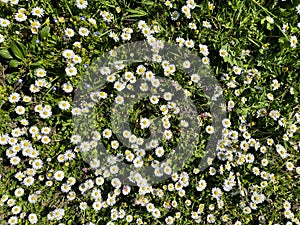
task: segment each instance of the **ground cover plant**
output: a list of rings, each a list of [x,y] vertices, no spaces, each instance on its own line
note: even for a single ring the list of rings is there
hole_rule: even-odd
[[[31,0],[0,0],[0,199],[0,224],[176,224],[180,225],[199,224],[300,224],[300,139],[298,126],[300,122],[299,85],[300,62],[299,58],[300,2],[289,0],[203,0],[199,1],[149,0],[132,1],[126,0]],[[221,88],[216,92],[225,99],[218,110],[226,116],[220,120],[221,127],[214,126],[214,113],[210,110],[211,102],[199,84],[203,76],[199,73],[188,74],[184,71],[192,66],[192,59],[183,54],[179,56],[183,62],[180,66],[161,57],[159,52],[165,48],[167,42],[193,52],[200,58],[201,64],[210,70]],[[113,66],[119,71],[114,74],[109,66],[92,64],[105,54],[116,58],[118,47],[136,41],[144,41],[150,45],[153,56],[152,61],[138,62],[128,65],[121,60]],[[135,185],[126,184],[118,175],[124,172],[115,162],[123,162],[137,169],[147,166],[152,167],[156,178],[169,174],[167,179],[149,184],[138,173],[129,178]],[[140,92],[152,91],[149,97],[139,99],[125,116],[118,108],[112,109],[112,105],[126,106],[127,101],[119,94],[123,91],[132,90],[138,83]],[[181,143],[190,155],[182,167],[175,170],[166,161],[161,168],[157,166]],[[184,98],[190,98],[197,109],[193,118],[197,125],[180,117],[181,105],[172,101],[182,89]],[[79,133],[73,128],[77,118],[84,117],[78,125],[85,123],[84,115],[93,108],[96,115],[95,131]],[[84,78],[96,71],[106,83],[102,90],[91,90],[91,85],[82,82]],[[112,156],[104,165],[101,159],[90,162],[100,142]],[[190,137],[180,138],[189,127],[197,129],[196,149],[189,149]],[[206,148],[211,136],[220,131],[222,136],[216,142],[214,155],[207,156]],[[111,115],[119,122],[128,121],[129,129],[120,131],[122,137],[116,135]],[[92,100],[75,105],[76,93],[84,89]],[[145,140],[156,133],[162,138],[161,143],[154,138],[144,145]],[[161,78],[177,81],[174,87]],[[153,126],[158,117],[162,129]],[[158,94],[159,87],[171,90]],[[205,170],[199,163],[205,158]],[[84,135],[89,136],[89,141],[85,141]]]

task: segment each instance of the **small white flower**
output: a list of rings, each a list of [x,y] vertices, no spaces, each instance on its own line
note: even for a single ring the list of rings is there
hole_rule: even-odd
[[[267,96],[267,97],[271,102],[274,98],[274,97],[272,93],[268,93]]]
[[[18,106],[15,108],[15,112],[19,115],[23,115],[25,112],[25,108],[22,106]]]
[[[206,131],[209,135],[210,134],[214,133],[214,127],[209,125],[206,127]]]
[[[271,85],[273,89],[273,90],[277,90],[280,86],[280,84],[277,79],[275,79],[272,81],[272,85]]]
[[[38,17],[42,17],[44,14],[44,10],[43,9],[39,7],[36,7],[32,9],[31,14]]]
[[[20,213],[21,211],[21,207],[19,206],[14,206],[11,211],[12,213],[12,214],[16,215]]]
[[[38,220],[37,215],[33,213],[32,213],[28,215],[28,219],[31,224],[36,224]]]
[[[173,135],[171,131],[169,130],[165,130],[163,134],[164,138],[167,140],[171,139]]]
[[[44,69],[40,68],[38,68],[35,72],[36,76],[39,77],[45,77],[46,75],[46,71]]]
[[[210,22],[206,21],[203,21],[203,25],[204,27],[209,29],[212,28],[212,24],[211,26]]]
[[[73,37],[75,33],[73,29],[69,28],[66,28],[65,33],[66,36],[70,38],[71,37]]]
[[[76,67],[71,66],[66,68],[65,67],[65,71],[67,75],[68,76],[75,76],[77,74],[77,70]]]
[[[140,125],[142,129],[148,128],[150,125],[151,124],[149,119],[145,118],[142,118],[140,121]]]
[[[295,36],[291,36],[290,41],[291,47],[296,48],[296,46],[298,42],[297,37],[294,35]]]
[[[52,114],[52,111],[50,110],[48,110],[44,108],[39,112],[39,116],[44,119],[50,118]]]
[[[18,102],[20,99],[20,94],[16,93],[12,93],[9,97],[8,100],[9,98],[9,102],[14,103]]]
[[[24,178],[23,183],[25,186],[31,186],[34,182],[35,179],[31,176],[27,176],[29,177]]]
[[[19,0],[10,0],[10,3],[14,5],[17,5],[19,2]]]
[[[228,119],[223,119],[222,121],[222,125],[226,128],[230,127],[231,125],[231,121]]]
[[[75,64],[78,64],[82,62],[82,58],[80,56],[76,55],[75,54],[72,60]]]
[[[27,17],[24,13],[20,12],[19,11],[16,15],[15,13],[15,17],[14,17],[16,21],[21,22],[26,21]]]
[[[123,32],[121,35],[122,40],[127,41],[131,39],[131,34],[129,33]]]
[[[59,104],[59,108],[62,110],[68,110],[70,107],[70,103],[67,101],[61,101]]]
[[[10,160],[10,163],[13,165],[18,165],[20,163],[21,159],[17,156],[14,156],[16,157],[12,157]]]
[[[88,36],[90,32],[87,28],[82,27],[80,28],[79,29],[79,34],[82,36]]]
[[[41,136],[41,141],[43,144],[47,144],[51,142],[51,139],[47,136],[43,136],[42,138]]]
[[[95,211],[99,211],[102,207],[102,203],[98,201],[95,201],[92,206],[93,207]]]
[[[89,18],[88,21],[90,23],[93,25],[97,25],[95,24],[97,23],[95,19],[91,18]]]
[[[14,193],[16,197],[20,197],[24,195],[24,189],[22,188],[17,188]]]
[[[76,6],[80,9],[84,9],[88,6],[88,2],[85,0],[76,0]]]
[[[10,21],[6,19],[0,18],[0,26],[4,27],[8,27],[10,25]]]
[[[65,49],[67,50],[64,50],[62,54],[64,58],[70,59],[74,57],[75,56],[75,52],[74,54],[73,50]]]
[[[273,24],[274,23],[274,19],[272,17],[268,16],[267,15],[266,19],[268,23]]]
[[[205,65],[209,64],[210,63],[210,59],[207,57],[203,57],[202,59],[202,63]]]
[[[200,80],[200,76],[197,74],[192,74],[191,77],[191,81],[195,83],[199,83]]]
[[[79,208],[82,210],[86,210],[88,206],[86,202],[82,202],[79,204]]]
[[[164,151],[163,147],[159,147],[155,149],[155,153],[157,157],[162,157],[164,155]]]
[[[81,43],[79,42],[74,42],[73,45],[74,46],[78,48],[81,48]]]
[[[14,216],[11,216],[8,221],[8,222],[10,225],[14,225],[18,223],[18,217]]]
[[[118,104],[123,104],[124,102],[124,98],[122,96],[118,96],[115,98],[115,102]]]
[[[193,48],[194,46],[194,41],[192,40],[186,40],[185,43],[184,43],[187,48]]]
[[[183,64],[183,68],[190,68],[191,64],[190,61],[186,60],[188,61],[184,61]]]
[[[222,49],[219,51],[219,53],[221,57],[225,57],[228,56],[228,52],[226,50]]]
[[[68,83],[64,83],[62,86],[62,88],[66,93],[70,93],[74,90],[73,89],[72,85]]]
[[[59,170],[55,172],[54,177],[56,180],[61,181],[64,179],[64,172]]]
[[[112,131],[109,129],[105,129],[102,134],[104,138],[108,138],[107,139],[111,137],[112,135]]]
[[[287,162],[286,165],[286,167],[288,171],[292,171],[294,168],[294,164],[291,162]]]
[[[153,95],[153,96],[150,97],[150,102],[153,104],[157,104],[159,102],[159,98],[158,97]]]
[[[236,66],[233,67],[233,71],[236,75],[240,75],[242,71],[242,69],[240,67]]]

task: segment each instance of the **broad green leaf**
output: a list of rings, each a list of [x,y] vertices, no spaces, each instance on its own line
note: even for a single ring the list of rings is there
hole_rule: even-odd
[[[40,35],[41,39],[44,39],[48,37],[50,33],[50,28],[51,27],[47,26],[45,27],[40,31]]]
[[[31,45],[30,43],[31,48],[34,48],[36,45],[36,40],[38,39],[37,35],[34,35],[31,41]]]
[[[28,52],[26,46],[21,43],[22,42],[17,42],[17,44],[20,48],[23,54],[24,58],[28,55]]]
[[[31,66],[41,66],[43,64],[43,60],[41,59],[31,64]]]
[[[24,60],[25,56],[24,57],[23,52],[21,48],[16,42],[12,42],[11,45],[11,49],[14,54],[18,59],[23,60]]]
[[[0,51],[0,56],[6,59],[12,59],[13,58],[7,49],[3,49],[1,50]]]
[[[9,65],[12,67],[17,67],[22,63],[16,60],[12,59],[11,61],[10,59]]]
[[[125,17],[129,18],[140,17],[147,16],[148,14],[147,12],[139,9],[140,10],[134,9],[126,9],[127,12],[132,13],[129,15]]]

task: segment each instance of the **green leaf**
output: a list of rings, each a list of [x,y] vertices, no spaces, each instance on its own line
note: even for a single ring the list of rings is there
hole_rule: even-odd
[[[50,28],[51,27],[47,26],[45,27],[40,31],[40,35],[41,39],[44,39],[48,37],[50,33]]]
[[[269,23],[267,23],[267,28],[268,30],[272,30],[273,28],[271,24]]]
[[[284,37],[280,37],[278,40],[278,42],[284,44],[285,42],[285,38]]]
[[[12,59],[13,58],[7,49],[4,49],[0,50],[0,56],[1,56],[6,59]]]
[[[31,64],[31,66],[41,66],[43,64],[43,60],[41,59],[39,60],[38,61]]]
[[[15,68],[16,67],[17,67],[22,63],[18,61],[13,59],[14,60],[10,60],[9,64],[10,66]]]
[[[145,11],[140,9],[126,9],[127,12],[131,13],[130,15],[126,16],[126,18],[130,18],[139,17],[147,16],[149,14]]]
[[[28,55],[28,52],[26,46],[21,43],[22,42],[17,42],[17,44],[20,48],[23,54],[24,58]]]
[[[19,59],[23,61],[25,57],[21,48],[16,42],[12,42],[11,45],[11,49],[15,56]]]
[[[36,40],[38,39],[37,35],[34,35],[31,41],[30,46],[32,48],[34,48],[36,45]]]
[[[247,116],[248,112],[249,112],[250,108],[244,108],[236,110],[237,113],[244,116]]]

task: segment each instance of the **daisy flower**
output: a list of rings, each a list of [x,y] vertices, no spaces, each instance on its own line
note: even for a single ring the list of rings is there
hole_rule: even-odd
[[[10,225],[14,225],[18,223],[18,217],[14,216],[11,216],[8,221],[8,222]]]
[[[85,9],[87,7],[88,3],[86,0],[76,0],[76,6],[80,9]]]
[[[70,107],[70,103],[67,101],[61,101],[58,106],[60,106],[58,107],[62,110],[68,110]]]
[[[78,29],[80,30],[78,31],[81,36],[88,36],[90,32],[87,28],[82,27]]]
[[[43,17],[44,13],[44,12],[43,8],[37,7],[36,7],[32,9],[31,13],[33,16],[42,17]]]
[[[12,93],[9,97],[8,99],[10,103],[15,103],[19,101],[20,99],[20,94],[16,93]]]
[[[206,131],[209,135],[210,134],[214,133],[214,127],[209,125],[209,126],[206,127]]]
[[[225,57],[228,56],[228,52],[226,50],[222,49],[220,51],[219,49],[219,54],[221,57]]]
[[[297,38],[294,34],[294,36],[291,36],[290,41],[290,45],[291,47],[296,48],[296,46],[298,42]]]
[[[68,77],[69,76],[75,76],[77,74],[77,70],[76,67],[72,66],[68,67],[67,68],[66,66],[65,71]]]
[[[193,48],[194,46],[194,41],[190,39],[191,40],[186,40],[185,43],[184,43],[187,48]]]
[[[204,27],[209,29],[212,28],[212,24],[211,26],[210,22],[206,21],[203,21],[203,25]]]
[[[65,33],[66,36],[69,37],[69,38],[74,36],[75,34],[74,30],[70,28],[66,28]]]
[[[14,5],[17,5],[19,2],[19,0],[10,0],[10,3]]]
[[[200,76],[197,74],[192,74],[191,77],[191,81],[196,82],[194,83],[199,83],[200,79]]]
[[[26,21],[27,17],[24,13],[18,12],[19,13],[15,14],[15,17],[14,17],[16,21],[21,22]]]
[[[62,54],[64,58],[69,59],[73,58],[75,56],[75,52],[74,54],[73,50],[65,49],[67,50],[64,50]]]
[[[62,181],[64,178],[64,172],[59,170],[55,172],[54,175],[54,179],[58,181]]]
[[[22,106],[18,106],[15,108],[15,112],[19,115],[23,115],[25,112],[25,108]]]
[[[75,54],[72,60],[75,64],[78,64],[82,62],[82,58],[80,56],[76,55]]]
[[[64,83],[62,86],[62,88],[66,93],[70,93],[74,90],[73,89],[72,85],[68,83]]]
[[[0,26],[4,27],[8,27],[10,25],[10,21],[6,19],[0,18]]]
[[[164,155],[164,151],[163,147],[159,147],[155,149],[155,153],[157,157],[162,157]]]

